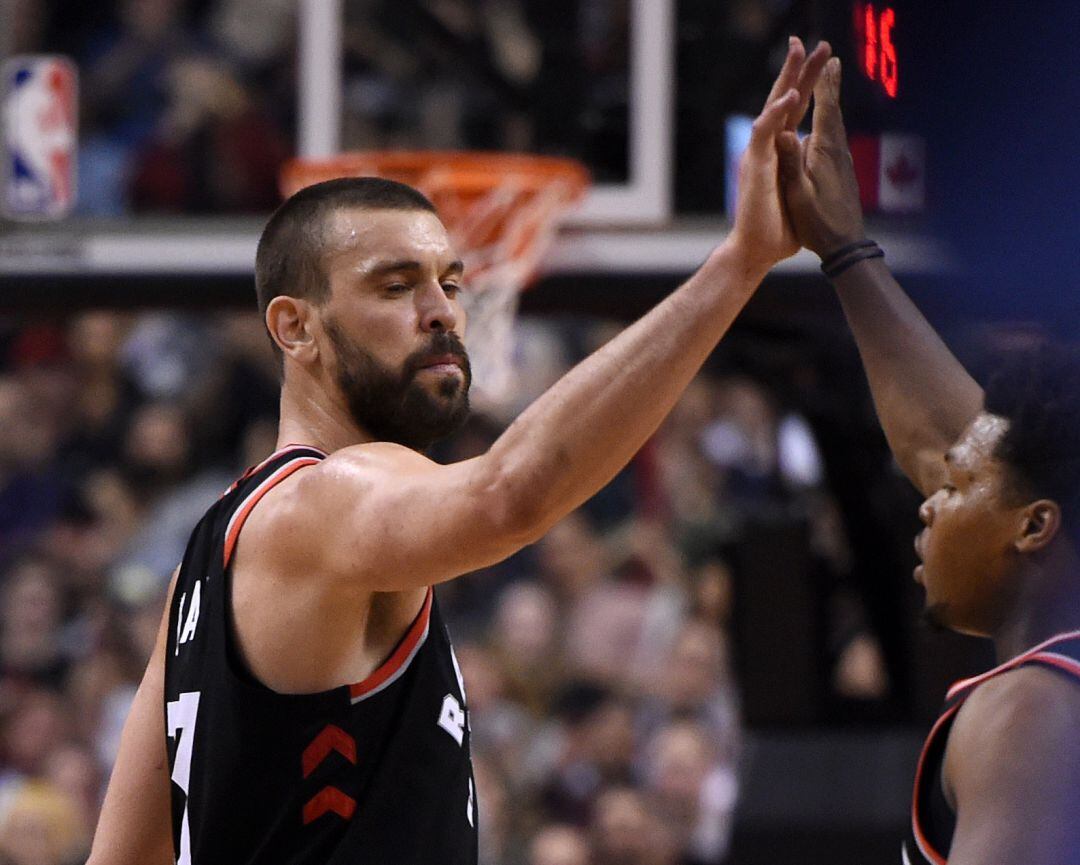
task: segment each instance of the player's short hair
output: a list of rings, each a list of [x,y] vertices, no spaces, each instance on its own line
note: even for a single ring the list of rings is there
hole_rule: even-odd
[[[325,229],[328,217],[341,209],[378,210],[420,210],[436,213],[435,207],[427,197],[408,185],[387,179],[371,177],[348,177],[321,182],[302,189],[285,201],[272,215],[259,240],[255,265],[255,281],[259,313],[264,316],[271,299],[280,295],[323,301],[329,296],[329,281],[322,262]]]
[[[1074,544],[1080,547],[1080,347],[1047,344],[1007,356],[986,387],[984,406],[986,412],[1007,419],[1008,426],[998,443],[994,455],[1008,467],[1015,494],[1052,499],[1061,507],[1064,525]]]

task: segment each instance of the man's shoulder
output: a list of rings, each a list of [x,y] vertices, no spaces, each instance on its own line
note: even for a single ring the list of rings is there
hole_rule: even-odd
[[[977,686],[966,699],[958,712],[950,733],[946,761],[946,775],[953,778],[977,765],[990,772],[1042,772],[1065,767],[1066,762],[1080,767],[1080,749],[1074,744],[1075,732],[1080,726],[1080,680],[1044,665],[1026,664],[991,677]]]
[[[295,565],[299,561],[310,567],[315,565],[319,550],[325,546],[331,533],[337,533],[355,522],[367,502],[374,503],[379,486],[393,486],[395,479],[436,465],[425,456],[403,446],[389,442],[370,442],[342,448],[282,478],[264,493],[245,516],[240,546],[245,549],[247,561],[264,559],[284,565]]]
[[[1080,718],[1080,678],[1038,663],[1027,663],[991,677],[974,688],[959,711],[953,729],[953,735],[973,734],[982,736],[1031,734],[1039,731],[1050,732],[1057,728],[1075,730]]]

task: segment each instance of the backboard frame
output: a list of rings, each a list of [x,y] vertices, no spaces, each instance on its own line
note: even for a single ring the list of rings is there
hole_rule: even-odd
[[[675,0],[631,0],[628,176],[626,184],[599,184],[591,188],[582,203],[566,221],[570,226],[639,226],[664,224],[671,219],[672,209],[675,72]],[[339,153],[341,137],[343,0],[301,0],[298,6],[299,51],[298,112],[297,142],[299,155],[304,158],[324,158]]]

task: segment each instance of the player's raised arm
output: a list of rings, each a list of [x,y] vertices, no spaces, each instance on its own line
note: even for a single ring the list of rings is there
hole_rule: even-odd
[[[319,551],[329,571],[364,581],[372,590],[401,590],[445,580],[503,558],[544,534],[548,528],[599,490],[626,465],[661,422],[773,264],[799,248],[782,209],[775,138],[806,99],[830,51],[824,43],[807,57],[799,40],[792,40],[786,62],[755,127],[741,167],[737,216],[731,234],[689,280],[637,322],[571,370],[517,419],[483,456],[453,466],[439,466],[400,445],[364,444],[335,452],[323,465],[297,480],[297,501],[303,501],[307,516],[292,508],[283,525],[334,523],[348,529]],[[272,529],[259,530],[260,544],[271,540]]]
[[[866,242],[856,181],[839,105],[840,63],[836,57],[828,62],[814,89],[813,133],[800,143],[790,130],[778,136],[786,204],[798,239],[838,275],[832,278],[862,357],[881,424],[901,468],[925,495],[939,487],[943,454],[982,408],[982,392],[894,279],[873,244]]]

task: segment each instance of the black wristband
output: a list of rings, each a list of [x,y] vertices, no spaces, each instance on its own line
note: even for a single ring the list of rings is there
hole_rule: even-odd
[[[875,242],[868,247],[862,247],[854,251],[847,257],[836,263],[831,264],[827,269],[823,263],[822,270],[829,279],[834,279],[854,265],[862,261],[877,258],[883,258],[885,253]]]
[[[834,251],[828,255],[822,257],[821,266],[823,271],[827,271],[831,267],[839,262],[851,253],[859,249],[874,247],[878,245],[873,241],[868,239],[864,239],[844,246]]]

